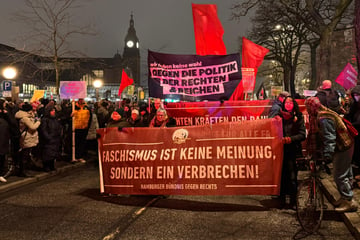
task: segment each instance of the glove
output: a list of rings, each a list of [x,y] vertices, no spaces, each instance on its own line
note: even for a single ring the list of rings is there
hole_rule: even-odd
[[[289,137],[283,137],[282,140],[283,143],[286,144],[290,144],[291,142],[291,138]]]

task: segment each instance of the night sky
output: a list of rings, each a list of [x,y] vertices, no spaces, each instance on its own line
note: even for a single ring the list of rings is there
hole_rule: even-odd
[[[221,22],[225,32],[223,38],[228,54],[237,53],[239,48],[238,38],[244,36],[249,29],[248,18],[243,18],[239,21],[230,20],[231,11],[230,8],[233,3],[240,0],[209,0],[205,1],[193,0],[125,0],[85,0],[81,2],[81,9],[77,9],[73,16],[79,26],[88,23],[94,25],[98,34],[95,36],[78,36],[71,40],[71,48],[78,50],[90,57],[113,57],[116,52],[123,53],[124,41],[129,25],[130,16],[133,12],[136,32],[140,42],[141,66],[146,65],[147,49],[164,53],[181,54],[196,54],[191,3],[204,4],[216,4],[218,9],[218,16]],[[2,5],[0,9],[0,14],[1,18],[0,25],[1,32],[0,37],[0,43],[20,49],[28,50],[26,41],[22,40],[26,34],[22,29],[25,29],[24,23],[14,22],[14,14],[24,7],[24,0],[1,0]]]

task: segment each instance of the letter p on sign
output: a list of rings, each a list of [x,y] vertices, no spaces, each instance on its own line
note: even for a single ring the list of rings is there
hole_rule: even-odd
[[[12,81],[3,81],[3,91],[11,91],[12,89]]]

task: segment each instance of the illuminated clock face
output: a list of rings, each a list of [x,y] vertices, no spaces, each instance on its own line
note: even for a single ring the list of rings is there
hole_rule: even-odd
[[[131,41],[129,41],[126,43],[129,48],[133,47],[134,46],[134,42],[130,40]]]

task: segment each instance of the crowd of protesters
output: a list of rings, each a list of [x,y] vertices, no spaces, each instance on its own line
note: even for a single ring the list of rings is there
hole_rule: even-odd
[[[286,196],[290,197],[289,207],[294,209],[296,204],[297,180],[298,168],[296,159],[302,156],[302,142],[306,139],[306,154],[313,159],[319,161],[323,164],[332,164],[332,171],[333,177],[341,198],[334,202],[335,211],[342,212],[349,212],[358,210],[358,203],[353,199],[354,196],[353,187],[359,187],[360,175],[360,154],[359,135],[352,137],[344,119],[348,120],[359,133],[360,131],[360,86],[356,86],[346,92],[347,97],[342,97],[337,91],[333,89],[331,80],[324,80],[318,89],[316,95],[305,100],[305,105],[309,119],[307,135],[305,127],[304,118],[296,102],[288,92],[282,92],[274,102],[272,107],[269,113],[269,117],[278,117],[282,120],[283,126],[283,137],[284,149],[280,195],[278,199],[281,207],[287,205],[286,200]]]
[[[93,103],[90,102],[86,103],[83,98],[75,102],[75,108],[73,112],[72,107],[72,103],[68,100],[64,100],[58,103],[55,100],[43,99],[31,103],[27,102],[19,102],[16,104],[5,99],[0,99],[0,151],[0,182],[7,182],[6,178],[12,175],[23,177],[31,177],[28,170],[34,170],[47,172],[56,170],[56,161],[65,161],[86,163],[87,149],[97,149],[96,131],[98,128],[113,127],[123,128],[128,127],[166,127],[175,126],[175,122],[168,117],[160,99],[156,99],[153,103],[149,104],[145,102],[133,103],[128,99],[124,99],[121,103],[117,104],[106,99]],[[72,147],[73,122],[74,120],[75,138],[75,159],[72,158]]]
[[[0,163],[0,182],[7,182],[6,178],[13,174],[22,177],[29,177],[27,170],[34,167],[46,171],[55,171],[55,162],[61,160],[85,163],[88,148],[97,149],[96,129],[101,128],[116,127],[120,130],[127,127],[172,127],[176,125],[175,120],[168,116],[161,99],[156,99],[151,104],[144,102],[132,102],[128,99],[124,99],[121,103],[117,104],[105,99],[94,103],[86,103],[82,98],[76,102],[74,112],[70,100],[64,100],[59,103],[53,100],[43,99],[31,103],[25,102],[14,103],[0,98]],[[286,92],[280,93],[269,112],[269,118],[276,117],[282,119],[284,152],[280,194],[279,199],[284,205],[287,194],[290,198],[290,206],[294,207],[296,203],[297,181],[297,169],[296,158],[302,154],[302,143],[306,138],[307,144],[307,151],[315,158],[321,159],[328,163],[333,163],[334,169],[334,180],[342,198],[334,204],[339,212],[355,211],[358,207],[353,198],[353,187],[359,187],[360,175],[360,135],[355,137],[353,147],[343,151],[339,149],[337,141],[337,131],[339,127],[344,127],[342,117],[347,118],[360,133],[360,86],[354,87],[347,92],[347,96],[339,100],[340,95],[332,88],[330,80],[325,80],[318,90],[316,96],[308,98],[305,102],[310,122],[306,133],[304,118],[294,97]],[[72,158],[72,144],[73,125],[75,130],[75,159]]]

